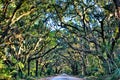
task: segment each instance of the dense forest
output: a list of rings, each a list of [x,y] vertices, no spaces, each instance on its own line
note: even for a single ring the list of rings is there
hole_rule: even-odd
[[[86,78],[86,80],[116,80],[120,79],[120,38],[119,40],[120,34],[120,0],[0,0],[0,79],[5,80],[19,80],[23,79],[28,80],[36,80],[36,78],[40,79],[41,78],[55,75],[65,73],[70,75],[74,75],[80,77]]]

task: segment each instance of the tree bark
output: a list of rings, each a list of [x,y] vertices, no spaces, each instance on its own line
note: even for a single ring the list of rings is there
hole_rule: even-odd
[[[30,76],[30,61],[28,61],[28,76]]]
[[[37,78],[38,76],[38,58],[36,61],[36,72],[35,73]]]

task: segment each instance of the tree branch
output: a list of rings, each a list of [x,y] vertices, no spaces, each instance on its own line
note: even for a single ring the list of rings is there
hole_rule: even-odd
[[[17,21],[21,19],[23,17],[28,15],[34,11],[35,9],[30,10],[32,11],[28,11],[28,12],[21,15],[17,18],[16,19],[12,19],[12,20],[10,25],[12,25]]]
[[[8,33],[9,29],[10,31],[11,26],[10,25],[12,20],[15,15],[15,13],[16,13],[19,8],[20,10],[21,5],[23,4],[24,0],[19,0],[19,2],[17,6],[14,10],[11,17],[10,18],[7,25],[6,24],[6,29],[5,30],[2,34],[1,38],[3,38],[4,40],[4,38]]]
[[[29,61],[37,59],[41,57],[43,57],[47,54],[54,50],[59,44],[57,44],[57,45],[47,51],[43,53],[41,54],[43,55],[39,55],[29,59],[27,60]]]

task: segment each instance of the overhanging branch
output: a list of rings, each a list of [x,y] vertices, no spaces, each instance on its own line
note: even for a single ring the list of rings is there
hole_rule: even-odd
[[[28,15],[34,11],[35,9],[30,10],[32,11],[28,11],[28,12],[21,15],[17,18],[16,19],[12,19],[12,20],[10,25],[12,25],[17,21],[21,19],[23,17]]]
[[[57,44],[57,45],[47,51],[43,53],[41,54],[43,55],[39,55],[34,57],[30,59],[27,60],[29,61],[34,60],[40,58],[40,57],[44,57],[45,55],[49,53],[55,49],[56,49],[59,44]]]

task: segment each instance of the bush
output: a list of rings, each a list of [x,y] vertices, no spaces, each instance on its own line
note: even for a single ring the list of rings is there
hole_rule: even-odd
[[[3,61],[1,59],[0,61],[0,80],[2,79],[5,80],[11,80],[12,78],[12,74],[11,76],[10,71],[8,67],[4,64],[3,65]]]

